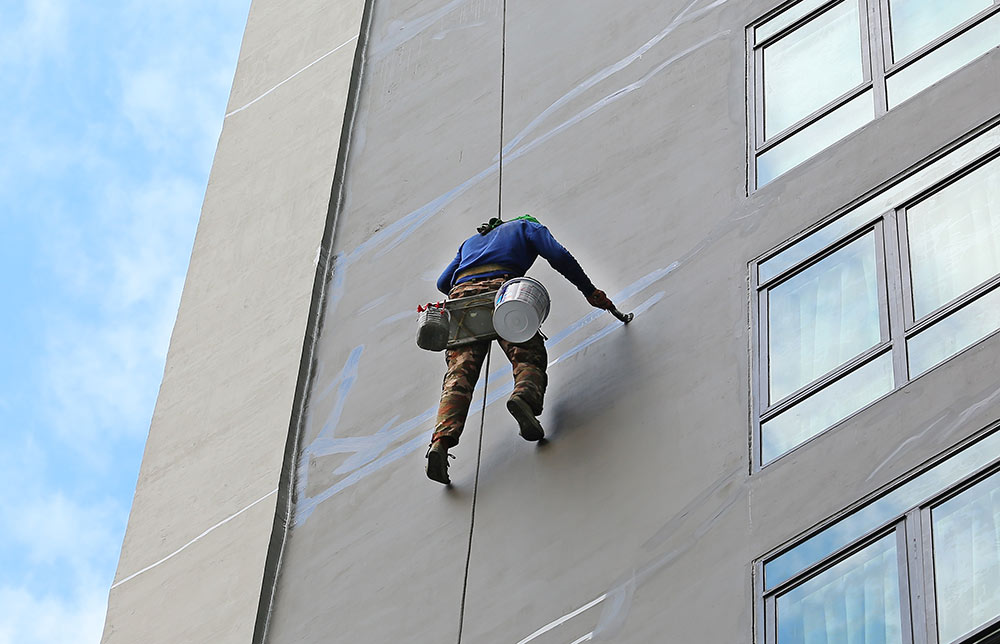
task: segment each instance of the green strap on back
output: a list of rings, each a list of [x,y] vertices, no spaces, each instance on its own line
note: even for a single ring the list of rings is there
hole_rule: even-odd
[[[480,225],[477,229],[480,235],[485,235],[494,229],[505,223],[503,220],[498,217],[493,217],[487,222]],[[535,218],[529,214],[526,214],[515,218],[511,221],[523,220],[532,222],[540,225],[540,222]]]

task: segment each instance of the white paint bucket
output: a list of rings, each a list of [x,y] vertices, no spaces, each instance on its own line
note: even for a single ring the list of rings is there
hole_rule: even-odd
[[[505,340],[517,343],[524,342],[532,338],[538,331],[542,322],[546,319],[550,309],[550,298],[544,286],[536,280],[526,277],[518,277],[505,282],[500,288],[496,297],[493,318],[493,325],[499,336]]]

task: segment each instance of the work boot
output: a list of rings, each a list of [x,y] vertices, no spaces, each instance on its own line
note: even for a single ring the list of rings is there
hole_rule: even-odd
[[[510,398],[507,402],[507,409],[518,423],[521,437],[528,441],[536,442],[544,438],[544,432],[542,426],[535,416],[529,404],[519,397],[515,395]]]
[[[448,475],[448,460],[450,456],[448,452],[448,447],[443,440],[436,440],[431,443],[426,455],[427,460],[426,469],[426,474],[430,479],[446,485],[450,485],[450,479]]]

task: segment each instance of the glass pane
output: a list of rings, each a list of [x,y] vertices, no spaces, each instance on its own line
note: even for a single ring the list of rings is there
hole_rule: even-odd
[[[887,353],[852,372],[761,425],[762,461],[764,465],[847,417],[893,389],[893,379],[891,355]]]
[[[889,644],[902,642],[901,613],[899,575],[895,533],[891,533],[777,599],[778,644],[814,643],[833,644]]]
[[[843,548],[937,494],[1000,457],[1000,431],[986,437],[834,524],[784,553],[767,562],[764,567],[765,590],[769,590],[791,578],[807,567]]]
[[[764,49],[765,138],[778,133],[861,83],[863,75],[858,4],[856,0],[847,0],[822,14]]]
[[[909,339],[907,343],[910,377],[915,378],[952,356],[981,340],[1000,328],[1000,289],[994,289],[985,295],[944,318],[930,327]]]
[[[871,232],[768,291],[768,356],[770,401],[774,403],[878,344],[881,340],[874,232]]]
[[[915,318],[920,318],[1000,273],[1000,159],[996,159],[907,210],[907,223]]]
[[[890,7],[894,60],[901,59],[993,4],[992,0],[890,0]]]
[[[961,35],[927,54],[888,78],[887,84],[889,108],[893,108],[929,86],[986,53],[995,46],[1000,45],[1000,14],[994,14],[990,18],[980,23]]]
[[[937,161],[913,174],[777,254],[761,263],[759,269],[759,281],[765,282],[818,252],[878,216],[971,162],[1000,145],[1000,127],[994,127],[966,143]]]
[[[757,157],[757,186],[762,186],[856,130],[874,119],[873,93],[870,89],[769,150]]]
[[[939,634],[941,643],[948,643],[1000,616],[1000,473],[994,475],[947,501],[932,510],[935,580]]]
[[[758,43],[762,42],[782,29],[816,9],[823,4],[826,0],[803,0],[764,23],[757,27],[756,32],[756,39]]]

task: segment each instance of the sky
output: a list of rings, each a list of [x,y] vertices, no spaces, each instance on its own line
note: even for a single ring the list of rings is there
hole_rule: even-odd
[[[94,0],[0,0],[0,268],[4,295],[0,335],[0,644],[98,644],[110,591],[212,159],[222,124],[250,0]]]

